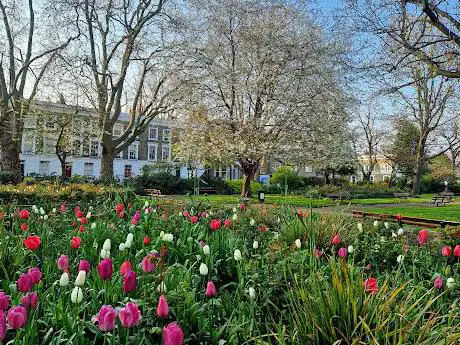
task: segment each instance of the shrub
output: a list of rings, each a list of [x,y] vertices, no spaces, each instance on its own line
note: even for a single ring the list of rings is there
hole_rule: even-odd
[[[226,180],[225,182],[232,192],[232,194],[240,194],[243,183],[243,179],[237,179],[235,180]],[[260,183],[255,181],[251,181],[251,185],[250,189],[252,194],[257,194],[258,191],[263,190],[264,190],[264,186]]]
[[[289,185],[288,186],[289,190],[298,190],[304,188],[305,186],[303,178],[294,172],[292,168],[288,166],[282,166],[277,168],[275,172],[270,179],[270,185],[280,185],[284,191],[285,184]]]
[[[16,176],[14,173],[5,171],[6,172],[0,172],[0,184],[7,184],[15,182]]]

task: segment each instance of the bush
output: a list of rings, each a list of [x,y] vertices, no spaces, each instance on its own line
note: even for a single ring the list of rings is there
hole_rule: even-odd
[[[181,189],[181,180],[177,177],[173,175],[168,172],[159,172],[155,173],[146,172],[133,178],[126,182],[128,185],[133,187],[135,192],[139,194],[145,194],[144,189],[159,189],[164,194],[174,194],[178,193]]]
[[[243,179],[237,179],[235,180],[226,180],[225,182],[230,189],[233,195],[234,194],[240,194],[243,183]],[[251,185],[250,190],[251,190],[251,194],[257,194],[257,192],[261,190],[265,190],[263,185],[259,182],[251,181]]]
[[[385,184],[366,184],[364,185],[350,185],[344,186],[328,185],[324,185],[310,190],[308,194],[315,197],[325,197],[329,194],[342,194],[345,198],[354,199],[379,198],[393,197],[395,193],[402,192],[403,190],[397,187],[389,187]]]
[[[304,182],[302,177],[295,173],[291,167],[287,166],[282,166],[277,168],[275,172],[270,179],[270,185],[279,185],[284,190],[286,183],[288,186],[289,190],[298,190],[304,188],[305,186]]]
[[[16,179],[16,174],[13,174],[15,173],[4,171],[6,172],[0,172],[0,184],[7,184],[14,183]]]

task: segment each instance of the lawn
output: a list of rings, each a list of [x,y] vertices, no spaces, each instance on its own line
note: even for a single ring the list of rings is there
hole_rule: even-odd
[[[452,205],[442,206],[436,207],[431,205],[421,206],[409,206],[401,205],[401,207],[391,207],[384,208],[382,207],[362,208],[367,212],[379,213],[395,215],[399,213],[404,216],[416,217],[420,217],[434,219],[445,220],[460,221],[460,204],[450,204]]]

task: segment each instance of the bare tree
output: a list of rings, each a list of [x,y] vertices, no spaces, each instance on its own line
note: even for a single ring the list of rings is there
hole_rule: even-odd
[[[0,52],[0,171],[9,171],[18,180],[20,176],[20,161],[19,157],[23,128],[23,117],[28,113],[31,102],[37,94],[40,82],[57,55],[73,40],[78,36],[78,29],[75,35],[62,38],[46,31],[50,40],[44,40],[44,33],[37,24],[46,20],[45,15],[41,14],[35,9],[33,0],[27,0],[27,8],[23,8],[22,2],[12,0],[0,0],[0,8],[2,29],[3,33],[0,37],[2,44]],[[36,42],[40,38],[40,45]]]
[[[445,127],[440,129],[440,134],[446,142],[447,148],[447,153],[452,164],[452,170],[455,171],[460,165],[460,129],[458,121],[450,121]]]
[[[175,62],[181,55],[175,55],[170,34],[166,29],[171,19],[166,12],[166,0],[153,1],[147,0],[141,2],[128,0],[120,2],[105,2],[103,5],[93,0],[84,0],[78,3],[78,11],[81,15],[81,25],[84,38],[80,41],[84,51],[82,71],[82,77],[88,79],[91,87],[83,90],[97,112],[99,135],[102,147],[101,168],[101,178],[110,182],[113,178],[113,161],[118,154],[135,141],[139,134],[144,132],[151,120],[157,116],[172,111],[174,102],[173,95],[180,85],[176,77],[177,71],[176,67],[181,64]],[[124,106],[128,109],[129,116],[128,123],[119,137],[113,137],[114,124],[119,121]]]

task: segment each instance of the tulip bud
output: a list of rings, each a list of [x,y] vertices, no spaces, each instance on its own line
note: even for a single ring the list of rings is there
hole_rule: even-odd
[[[163,238],[162,239],[163,241],[172,242],[173,242],[174,238],[173,234],[171,234],[167,233],[169,234],[164,234]]]
[[[404,255],[398,255],[397,260],[397,261],[400,265],[404,260]]]
[[[105,259],[110,257],[110,250],[106,250],[102,249],[100,254],[101,258]]]
[[[83,298],[83,293],[82,289],[78,286],[75,286],[71,293],[71,302],[75,304],[77,304],[81,302]],[[85,271],[80,271],[83,272]]]
[[[76,278],[75,283],[76,286],[83,286],[85,282],[86,276],[86,271],[82,270],[80,270]]]
[[[251,218],[250,223],[249,222],[250,226],[254,226],[256,222],[255,221],[255,220]]]
[[[55,209],[54,207],[52,210],[52,213],[56,213],[57,211],[56,207]]]
[[[48,215],[44,215],[43,218],[45,221],[49,219]]]
[[[59,282],[60,286],[67,286],[69,283],[69,276],[67,272],[63,272],[61,276]]]
[[[162,230],[159,235],[159,238],[162,239],[163,239],[163,238],[165,234],[164,230],[163,232]]]
[[[157,289],[158,292],[165,293],[167,290],[166,286],[163,280],[158,286]]]
[[[348,245],[348,253],[351,254],[354,252],[354,248],[351,244],[349,247]]]
[[[384,225],[387,230],[389,227],[389,223],[388,222],[384,222]]]
[[[379,223],[376,219],[373,223],[374,227],[377,227]]]
[[[255,299],[255,289],[252,287],[251,286],[248,290],[250,298],[253,299]]]
[[[404,233],[404,229],[403,228],[399,228],[398,233],[399,236],[402,236]]]
[[[120,243],[119,246],[119,251],[124,251],[126,247],[125,243]]]
[[[301,240],[300,239],[296,239],[295,241],[295,245],[299,250],[301,248],[302,244],[301,245]]]
[[[236,213],[237,212],[237,208],[235,207],[232,209],[233,213]]]
[[[254,241],[253,244],[253,249],[258,249],[259,246],[258,241]]]
[[[237,261],[241,261],[242,259],[242,254],[240,250],[239,249],[235,249],[234,252],[234,259]]]
[[[94,223],[92,223],[90,228],[92,229],[90,230],[95,230],[97,226],[97,224],[93,222]]]
[[[357,227],[359,232],[362,233],[363,231],[363,224],[361,223],[357,223]]]
[[[205,263],[201,263],[199,269],[200,274],[204,276],[208,274],[208,268],[206,264]]]
[[[103,248],[105,251],[110,251],[111,247],[111,243],[110,239],[107,239],[104,241]]]
[[[209,244],[208,246],[207,244],[203,246],[202,251],[203,249],[203,254],[205,255],[209,255],[210,253],[210,249]]]
[[[448,278],[446,281],[446,284],[447,288],[452,289],[455,287],[455,282],[454,278],[450,277],[452,278]]]
[[[235,221],[239,218],[238,217],[236,213],[234,215],[233,213],[232,220]]]

